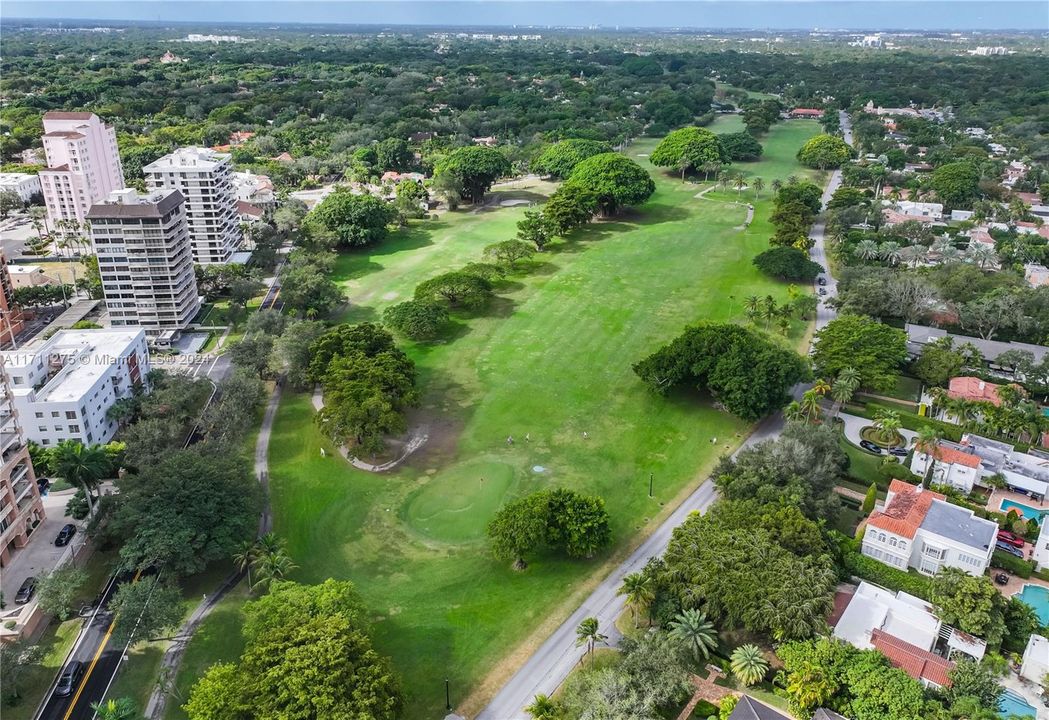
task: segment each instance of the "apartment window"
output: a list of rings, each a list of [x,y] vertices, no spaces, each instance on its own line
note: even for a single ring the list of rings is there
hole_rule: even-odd
[[[35,415],[36,419],[42,419],[44,416],[45,415],[41,412],[35,412]]]
[[[75,411],[66,411],[65,414],[66,419],[76,419],[77,416]]]
[[[80,431],[80,426],[75,424],[68,425],[68,429],[70,433],[79,433]]]
[[[60,432],[63,430],[63,426],[61,425],[56,425],[55,424],[54,429],[56,432]]]
[[[905,550],[907,549],[907,545],[906,541],[902,540],[900,540],[898,546],[900,550]]]
[[[51,417],[54,418],[56,418],[60,417],[60,413],[57,411],[52,411],[51,413]]]
[[[46,432],[47,430],[47,426],[41,425],[42,426],[38,426],[38,431],[41,432]]]
[[[42,439],[42,445],[46,446],[50,444],[50,440],[45,438],[46,439]]]
[[[897,539],[893,537],[894,538],[890,538],[889,542],[890,546],[895,547],[897,546]]]

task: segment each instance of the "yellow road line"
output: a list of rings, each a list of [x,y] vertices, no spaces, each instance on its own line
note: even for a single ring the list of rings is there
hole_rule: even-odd
[[[87,671],[81,683],[71,701],[63,720],[69,720],[86,685],[101,655],[107,646],[114,629],[115,623],[115,616],[106,630],[107,631],[102,640],[96,653],[92,659]],[[139,570],[131,582],[137,582],[143,571]]]
[[[273,297],[270,303],[269,309],[272,309],[275,305],[280,294],[282,288],[278,286],[276,294]]]

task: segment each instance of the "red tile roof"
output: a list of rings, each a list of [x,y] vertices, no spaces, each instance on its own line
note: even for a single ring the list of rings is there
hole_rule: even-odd
[[[805,108],[796,108],[790,111],[790,115],[800,116],[821,117],[824,113],[824,111],[819,109]]]
[[[246,201],[238,200],[236,205],[238,215],[250,215],[257,218],[263,217],[264,211],[256,205]]]
[[[872,512],[867,524],[913,540],[934,499],[945,500],[945,495],[917,487],[898,479],[892,479],[888,492],[894,496],[883,511]]]
[[[980,459],[977,455],[959,450],[954,448],[938,445],[934,447],[932,454],[935,459],[950,464],[959,464],[974,468],[980,467]]]
[[[48,111],[44,115],[44,119],[67,120],[90,120],[95,113],[87,112]]]
[[[76,139],[85,137],[82,133],[75,131],[52,131],[45,134],[44,137],[60,137],[70,139]]]
[[[874,647],[884,654],[892,665],[902,670],[915,679],[925,679],[946,688],[951,684],[948,674],[955,667],[955,663],[940,657],[932,653],[878,629],[871,631],[871,641]]]
[[[999,385],[985,381],[977,377],[963,376],[950,379],[948,391],[948,397],[955,399],[960,399],[972,401],[986,401],[998,407],[1001,403],[998,393]]]

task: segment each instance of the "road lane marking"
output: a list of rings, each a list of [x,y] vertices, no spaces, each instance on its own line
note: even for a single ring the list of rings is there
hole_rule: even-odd
[[[97,651],[92,659],[85,675],[71,701],[63,720],[69,720],[86,685],[101,655],[107,646],[115,626],[116,617],[114,615],[101,642]],[[143,571],[138,570],[132,581],[133,583],[138,581]]]

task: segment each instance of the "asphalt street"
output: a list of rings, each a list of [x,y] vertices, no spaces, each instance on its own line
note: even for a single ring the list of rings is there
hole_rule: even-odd
[[[513,676],[475,720],[526,720],[530,716],[522,710],[539,694],[552,695],[575,666],[581,662],[585,648],[576,646],[576,627],[584,618],[595,617],[612,644],[616,641],[615,621],[624,610],[626,600],[616,593],[626,575],[641,570],[650,558],[660,556],[668,546],[675,528],[682,524],[692,512],[703,512],[718,498],[713,483],[709,479],[700,485],[624,562],[612,571],[578,609],[567,618]],[[836,295],[837,283],[830,274],[827,259],[824,222],[813,225],[811,236],[814,242],[810,257],[826,269],[826,295],[821,298],[815,323],[817,330],[825,326],[837,313],[824,302]],[[780,413],[760,422],[740,449],[779,436],[784,426],[784,419]],[[841,182],[841,171],[833,171],[822,198],[825,205]],[[851,127],[847,116],[843,111],[840,115],[843,134],[847,142],[852,142]],[[796,386],[792,394],[798,399],[806,387]]]

